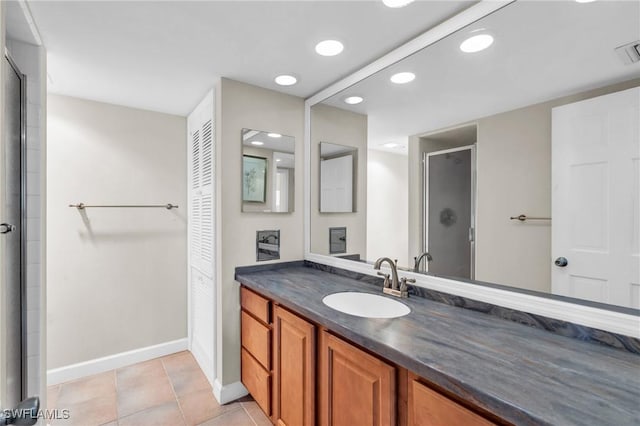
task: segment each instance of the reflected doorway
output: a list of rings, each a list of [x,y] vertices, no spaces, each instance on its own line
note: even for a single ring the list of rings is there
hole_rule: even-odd
[[[437,275],[474,279],[474,239],[475,217],[475,145],[424,153],[424,226],[423,249],[431,255],[431,259],[423,264],[424,270]]]

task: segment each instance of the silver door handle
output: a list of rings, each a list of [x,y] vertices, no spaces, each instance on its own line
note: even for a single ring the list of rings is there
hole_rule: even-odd
[[[564,257],[558,257],[554,262],[556,266],[561,267],[566,267],[568,264],[568,260]]]
[[[0,224],[0,234],[6,234],[10,232],[12,232],[16,230],[16,227],[13,225],[5,223],[1,223],[3,224]]]

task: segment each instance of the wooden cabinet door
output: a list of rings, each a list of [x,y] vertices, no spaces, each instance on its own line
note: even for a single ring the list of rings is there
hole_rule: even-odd
[[[394,367],[340,339],[324,331],[320,334],[320,362],[319,389],[320,395],[319,416],[320,426],[387,426],[396,424],[396,380]]]
[[[409,380],[408,403],[408,419],[409,426],[449,426],[454,425],[477,426],[487,426],[495,424],[433,390],[416,380]]]
[[[274,365],[273,412],[276,425],[287,426],[313,426],[315,422],[315,329],[313,325],[280,307],[274,306],[274,328],[273,355]]]

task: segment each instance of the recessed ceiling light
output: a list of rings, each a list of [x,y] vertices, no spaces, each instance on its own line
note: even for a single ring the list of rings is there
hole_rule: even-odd
[[[383,146],[387,148],[395,148],[401,145],[397,144],[399,143],[390,142],[389,143],[385,143]]]
[[[382,0],[385,5],[391,8],[398,8],[403,7],[413,2],[415,0]]]
[[[282,160],[279,158],[275,160],[277,161],[275,162],[279,162]]]
[[[362,97],[358,96],[351,96],[344,99],[344,102],[351,105],[359,104],[359,103],[363,102],[364,99]]]
[[[494,40],[493,36],[486,34],[478,34],[470,37],[463,41],[460,45],[460,50],[466,53],[473,53],[481,51],[487,48],[493,44]]]
[[[390,81],[396,84],[403,84],[408,83],[414,80],[415,78],[415,74],[410,72],[402,72],[394,74],[392,77],[391,75]]]
[[[594,0],[575,0],[576,2],[581,3],[588,3],[596,1]]]
[[[278,138],[282,137],[282,135],[277,133],[268,133],[267,135],[272,138]]]
[[[251,144],[254,145],[259,146],[264,145],[264,142],[260,141],[252,141]]]
[[[291,75],[278,75],[274,80],[278,85],[285,86],[289,86],[293,85],[297,83],[297,78]]]
[[[340,54],[344,50],[344,46],[340,41],[334,40],[325,40],[320,42],[316,45],[315,50],[319,55],[326,56],[334,56]]]

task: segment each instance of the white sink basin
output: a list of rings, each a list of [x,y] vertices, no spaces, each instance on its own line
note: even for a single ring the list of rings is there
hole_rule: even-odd
[[[406,315],[410,312],[410,308],[404,304],[400,302],[384,296],[373,294],[357,292],[342,292],[331,294],[323,298],[323,303],[331,308],[341,312],[356,316],[370,318],[394,318]]]

